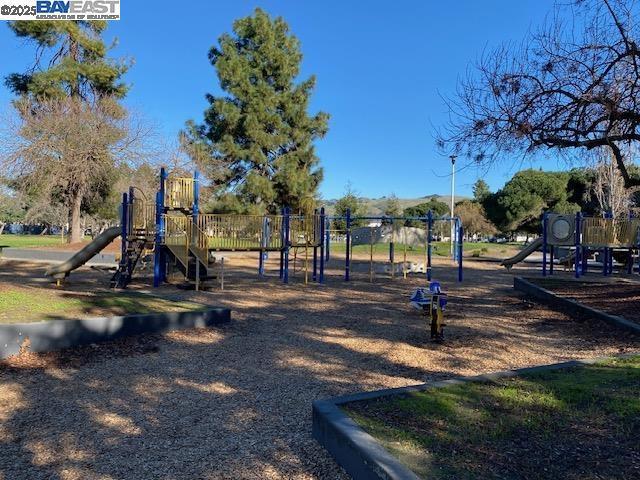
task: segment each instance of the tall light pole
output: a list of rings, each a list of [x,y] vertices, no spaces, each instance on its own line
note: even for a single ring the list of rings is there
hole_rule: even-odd
[[[455,223],[453,219],[454,215],[455,191],[455,162],[457,157],[455,154],[450,156],[452,168],[451,183],[451,198],[450,215],[451,219],[450,221],[451,225],[450,232],[450,254],[453,255],[454,249]]]

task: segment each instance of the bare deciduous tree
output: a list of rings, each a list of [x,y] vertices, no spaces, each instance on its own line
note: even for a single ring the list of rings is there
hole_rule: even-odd
[[[625,188],[624,180],[618,168],[616,167],[615,160],[610,153],[603,149],[599,149],[598,161],[594,169],[595,175],[591,194],[597,201],[601,212],[605,213],[609,213],[616,217],[627,215],[633,206],[633,197],[639,187]]]
[[[140,153],[140,145],[146,133],[144,128],[134,122],[124,109],[110,98],[102,98],[92,104],[79,99],[68,97],[35,102],[23,98],[14,102],[15,112],[4,122],[3,143],[0,152],[0,158],[7,174],[12,177],[22,191],[28,191],[42,202],[64,205],[70,216],[70,243],[82,240],[81,215],[83,202],[89,195],[95,183],[108,176],[119,163],[134,160]]]
[[[465,153],[479,163],[488,163],[502,156],[517,153],[526,155],[547,148],[565,152],[569,149],[590,149],[604,147],[609,148],[627,188],[639,184],[628,173],[622,146],[640,140],[640,35],[637,4],[632,0],[585,0],[566,5],[559,5],[547,25],[525,39],[520,47],[503,46],[484,55],[475,69],[460,83],[456,97],[449,100],[452,121],[439,135],[438,141],[443,148]]]

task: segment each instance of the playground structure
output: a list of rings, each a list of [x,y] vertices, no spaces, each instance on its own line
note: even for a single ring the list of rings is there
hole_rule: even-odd
[[[613,218],[610,214],[600,217],[588,217],[578,213],[574,215],[562,215],[548,212],[543,215],[542,273],[544,277],[548,274],[553,275],[555,249],[558,245],[568,247],[572,252],[564,258],[573,261],[573,267],[576,279],[588,272],[588,261],[592,254],[599,254],[602,267],[602,274],[606,276],[611,275],[614,269],[614,256],[619,253],[618,258],[624,258],[626,273],[633,274],[634,251],[640,244],[639,234],[640,226],[640,218],[626,217]],[[547,250],[549,250],[549,259],[547,259]]]
[[[542,250],[542,276],[553,275],[555,263],[564,264],[573,270],[577,279],[589,271],[589,259],[593,258],[598,260],[602,267],[602,275],[607,276],[614,272],[614,257],[622,263],[627,274],[632,274],[634,266],[634,251],[640,247],[640,218],[628,217],[613,218],[609,213],[601,217],[591,216],[583,216],[581,212],[574,215],[545,212],[542,221],[542,235],[515,256],[501,262],[508,268],[523,260],[535,251]],[[569,252],[556,260],[557,252],[563,248]]]
[[[153,256],[153,284],[155,288],[166,282],[170,269],[179,270],[186,280],[200,290],[202,283],[216,278],[224,288],[224,257],[220,257],[219,252],[255,252],[259,254],[258,275],[265,276],[265,263],[270,253],[279,253],[279,278],[285,283],[289,282],[291,263],[295,275],[298,258],[303,258],[304,281],[325,282],[325,265],[330,261],[331,241],[330,224],[342,220],[345,226],[342,234],[345,242],[344,281],[350,281],[354,245],[370,245],[369,279],[373,281],[373,246],[378,243],[389,243],[390,278],[395,277],[396,265],[395,246],[400,242],[404,249],[402,272],[404,278],[410,273],[424,273],[430,282],[432,278],[433,231],[435,222],[447,222],[454,226],[455,236],[454,259],[457,263],[458,281],[463,281],[463,229],[459,218],[436,217],[429,211],[425,217],[352,217],[348,209],[344,216],[327,216],[323,207],[310,215],[292,214],[289,208],[284,208],[280,215],[200,214],[200,179],[197,171],[189,178],[170,178],[164,168],[160,172],[159,188],[153,203],[134,188],[123,194],[120,211],[121,225],[105,232],[64,263],[52,267],[46,272],[59,281],[81,266],[119,236],[121,240],[120,262],[111,282],[113,288],[125,288],[130,283],[141,260]],[[407,262],[407,246],[425,247],[424,268],[411,270]],[[361,222],[374,222],[373,226],[355,227]],[[425,226],[421,228],[404,226],[409,222]]]

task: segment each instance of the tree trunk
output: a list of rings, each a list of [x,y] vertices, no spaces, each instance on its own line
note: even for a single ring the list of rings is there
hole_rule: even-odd
[[[77,192],[73,200],[71,208],[71,225],[69,235],[69,243],[74,243],[81,242],[83,237],[83,233],[81,229],[81,206],[83,197],[81,193]]]
[[[2,235],[5,227],[6,223],[2,222],[0,222],[0,235]]]

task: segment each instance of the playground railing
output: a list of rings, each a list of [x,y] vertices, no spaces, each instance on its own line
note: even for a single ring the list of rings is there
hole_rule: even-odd
[[[189,238],[190,228],[192,221],[190,217],[184,216],[165,215],[165,233],[164,238],[165,244],[183,264],[183,265],[188,266]]]
[[[195,256],[199,258],[202,263],[208,264],[209,246],[209,238],[205,231],[200,228],[199,223],[195,223],[191,222],[189,226],[189,237],[191,242],[190,247]]]
[[[206,236],[208,240],[208,248],[212,250],[234,250],[243,251],[280,250],[283,246],[283,216],[275,215],[258,215],[204,214],[197,217],[197,226]]]
[[[290,242],[292,247],[317,247],[321,245],[323,241],[322,234],[322,228],[321,223],[322,219],[321,215],[316,214],[309,216],[290,216]]]
[[[167,178],[165,185],[165,196],[164,203],[166,207],[176,209],[192,209],[194,202],[194,178]]]
[[[638,244],[638,233],[640,226],[640,219],[636,218],[612,218],[586,217],[581,220],[582,230],[582,244],[589,247],[623,248],[629,248]]]
[[[151,236],[155,235],[156,229],[156,206],[153,204],[147,204],[144,200],[136,198],[129,206],[130,231],[134,234],[147,236]]]

